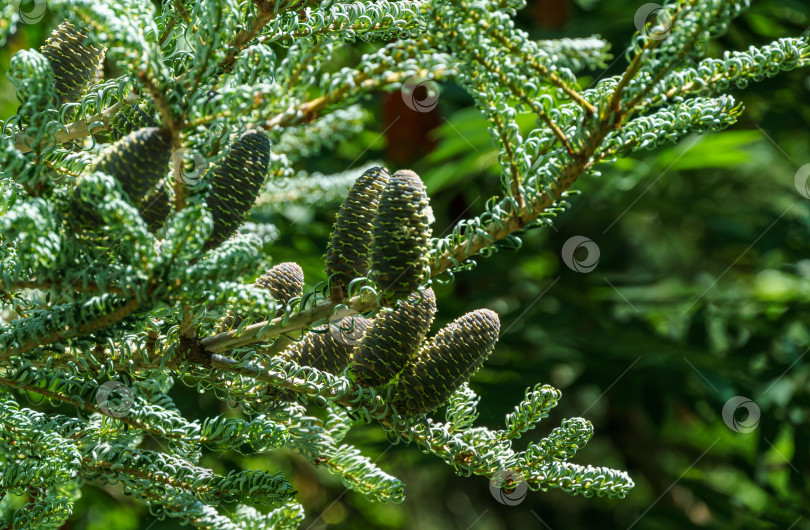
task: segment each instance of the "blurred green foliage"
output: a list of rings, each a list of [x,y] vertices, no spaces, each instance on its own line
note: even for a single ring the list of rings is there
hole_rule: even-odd
[[[794,71],[734,93],[748,109],[738,124],[724,133],[689,137],[678,145],[602,167],[602,178],[583,180],[574,187],[583,192],[553,228],[526,234],[520,252],[499,254],[436,290],[440,312],[434,330],[472,307],[489,307],[499,312],[504,330],[496,352],[471,384],[483,399],[481,423],[497,426],[528,385],[544,380],[563,390],[565,399],[533,437],[538,440],[563,418],[582,415],[594,423],[596,435],[577,461],[627,469],[638,485],[625,501],[587,499],[558,492],[531,494],[518,506],[504,506],[491,497],[487,480],[455,478],[442,463],[423,458],[414,450],[392,445],[374,428],[353,430],[349,442],[362,444],[374,458],[385,454],[384,467],[407,483],[405,503],[379,506],[343,489],[338,479],[283,457],[210,454],[201,464],[221,473],[240,466],[284,472],[293,483],[310,515],[303,528],[377,528],[462,529],[545,528],[556,529],[810,528],[810,354],[810,216],[810,202],[796,191],[794,175],[810,158],[810,78],[805,71]],[[461,216],[475,215],[497,185],[497,157],[484,122],[460,88],[443,85],[433,151],[409,164],[423,176],[432,199],[437,236]],[[612,42],[616,59],[609,69],[580,79],[584,87],[625,67],[622,52],[634,30],[632,16],[640,3],[606,0],[583,2],[531,2],[518,18],[533,38],[581,37],[596,33]],[[801,33],[810,25],[810,4],[797,0],[758,1],[715,46],[714,54]],[[304,211],[269,214],[282,235],[278,246],[295,255],[272,254],[275,263],[293,259],[303,266],[309,278],[320,278],[327,236],[339,203]],[[91,489],[77,506],[71,527],[91,529],[174,528],[174,523],[154,521],[143,506],[122,495],[116,487]],[[385,158],[392,136],[379,116],[398,94],[381,95],[371,104],[366,133],[307,163],[306,169],[331,173]],[[577,234],[596,242],[601,256],[595,271],[585,274],[570,270],[561,259],[562,244]],[[726,400],[739,395],[752,399],[760,411],[758,426],[750,433],[732,431],[720,415]],[[16,50],[40,45],[54,22],[47,17],[38,25],[24,27],[0,52],[0,64],[5,65]],[[190,411],[222,406],[212,397],[198,395],[176,385],[177,404]],[[17,109],[9,81],[0,80],[0,112],[7,117]],[[550,28],[544,14],[556,12],[564,22]],[[396,105],[397,113],[413,113],[405,105]]]

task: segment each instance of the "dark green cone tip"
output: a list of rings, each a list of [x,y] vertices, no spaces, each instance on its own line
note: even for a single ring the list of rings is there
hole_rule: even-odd
[[[393,380],[405,367],[414,362],[417,351],[429,331],[437,310],[435,295],[431,288],[421,291],[414,292],[406,299],[401,301],[393,311],[379,312],[353,353],[351,371],[355,380],[360,386],[371,387],[379,387]]]
[[[394,405],[398,411],[407,415],[426,413],[440,407],[459,386],[466,382],[481,366],[494,349],[500,330],[500,322],[496,313],[487,309],[480,309],[463,315],[442,329],[420,350],[416,362],[408,367],[398,379],[394,392]]]
[[[351,359],[352,350],[369,326],[369,321],[363,317],[354,315],[331,324],[328,331],[322,332],[308,332],[301,341],[293,344],[282,353],[282,358],[293,361],[302,366],[309,366],[335,374],[340,374],[348,365]]]
[[[170,198],[167,192],[165,185],[161,184],[154,190],[141,200],[139,208],[139,214],[145,222],[149,231],[155,233],[162,227],[172,210]]]
[[[265,274],[256,279],[255,285],[269,290],[274,298],[280,302],[287,304],[291,298],[303,296],[304,278],[304,273],[302,268],[295,262],[285,262],[277,265],[268,270]]]
[[[378,290],[393,292],[393,299],[404,298],[417,289],[426,279],[428,268],[427,248],[431,233],[430,224],[432,219],[425,187],[419,176],[411,170],[400,170],[393,175],[383,191],[374,221],[370,277],[374,280]]]
[[[230,150],[220,162],[206,174],[211,187],[206,201],[213,218],[213,231],[205,246],[206,251],[218,246],[236,232],[256,200],[269,168],[270,154],[270,142],[268,137],[262,130],[253,130],[245,133],[233,144]]]
[[[111,121],[109,131],[111,140],[116,141],[133,132],[139,129],[158,126],[159,124],[155,116],[157,112],[152,104],[142,103],[131,105],[127,105],[121,108],[115,115]]]
[[[101,155],[93,167],[93,171],[103,172],[115,178],[119,183],[132,204],[139,205],[144,196],[166,175],[171,157],[171,146],[168,132],[160,128],[144,128],[130,134],[109,146]]]
[[[343,203],[337,216],[328,245],[326,259],[326,272],[335,288],[341,289],[356,278],[364,276],[368,273],[373,224],[381,195],[390,177],[386,169],[381,167],[374,167],[365,171],[355,182]]]
[[[97,77],[101,69],[104,54],[104,50],[87,44],[88,36],[66,21],[60,24],[52,33],[40,50],[43,55],[50,61],[54,74],[55,89],[59,99],[59,103],[78,102],[85,92],[90,83]]]

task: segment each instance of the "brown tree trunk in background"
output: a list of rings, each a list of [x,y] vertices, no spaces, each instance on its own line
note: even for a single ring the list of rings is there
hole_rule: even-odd
[[[385,157],[394,167],[403,168],[410,167],[413,163],[427,154],[435,147],[436,141],[430,138],[430,132],[441,124],[441,114],[439,105],[427,112],[420,112],[413,110],[406,105],[401,93],[399,91],[384,94],[382,104],[382,127],[387,141]],[[424,100],[426,93],[426,89],[422,87],[416,89],[414,96],[418,100]]]
[[[400,92],[384,93],[382,104],[382,128],[387,141],[385,157],[393,166],[402,168],[410,166],[435,148],[436,142],[430,138],[430,132],[442,123],[442,117],[438,106],[428,112],[414,111],[406,105]],[[570,0],[529,0],[525,13],[531,16],[536,28],[553,30],[565,28],[570,18]],[[417,100],[425,99],[425,88],[419,87],[414,95]]]
[[[527,7],[531,13],[537,28],[544,29],[563,29],[567,24],[570,17],[570,0],[529,0]]]

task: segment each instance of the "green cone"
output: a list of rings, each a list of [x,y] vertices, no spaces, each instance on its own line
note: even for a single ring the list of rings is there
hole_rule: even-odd
[[[93,171],[101,171],[115,178],[119,183],[131,202],[138,206],[143,198],[166,175],[171,157],[171,146],[168,132],[163,129],[151,127],[138,130],[126,136],[113,144],[104,151],[93,167]]]
[[[255,285],[269,290],[275,299],[286,304],[292,298],[301,296],[303,294],[304,280],[304,273],[301,267],[295,262],[285,262],[277,265],[268,270],[265,274],[256,279]]]
[[[123,106],[115,115],[110,123],[109,135],[112,141],[117,141],[129,134],[139,129],[159,126],[156,117],[157,112],[152,103],[150,102]]]
[[[303,295],[304,277],[303,269],[296,262],[285,262],[277,265],[268,270],[265,274],[256,279],[255,286],[268,289],[275,299],[285,304],[291,299]],[[217,332],[222,332],[237,328],[245,318],[231,309],[220,320],[217,325]],[[285,310],[281,309],[274,316],[281,316]]]
[[[369,324],[369,320],[357,315],[353,315],[331,323],[327,332],[308,332],[301,341],[293,344],[281,354],[282,358],[294,361],[299,365],[312,367],[335,374],[342,372],[350,362],[352,351],[356,345],[361,339]]]
[[[99,75],[104,55],[104,50],[87,44],[88,36],[66,21],[56,28],[40,50],[43,55],[50,61],[54,74],[55,90],[61,104],[71,102],[78,102],[85,92],[90,83]]]
[[[437,311],[435,295],[431,288],[421,291],[414,292],[406,300],[402,300],[393,311],[379,312],[353,353],[351,371],[358,385],[369,387],[378,387],[391,381],[409,364],[415,362],[416,352],[427,334]]]
[[[431,233],[430,225],[432,218],[425,187],[418,175],[411,170],[399,170],[391,177],[382,194],[374,222],[371,267],[371,277],[380,291],[388,291],[393,294],[392,299],[404,298],[417,289],[427,279],[428,267],[427,247]]]
[[[326,258],[326,272],[331,281],[332,291],[337,299],[343,299],[345,286],[355,278],[364,276],[368,273],[373,224],[380,197],[390,176],[383,167],[374,167],[365,171],[356,181],[347,195],[337,216],[328,246]]]
[[[394,390],[394,405],[402,414],[411,415],[429,412],[443,404],[459,386],[466,382],[480,367],[493,350],[498,338],[500,326],[497,314],[487,309],[480,309],[463,315],[442,329],[420,350],[416,362],[408,367],[399,378]]]
[[[270,140],[262,130],[252,130],[244,134],[232,145],[230,150],[220,162],[206,173],[211,187],[207,200],[207,204],[212,214],[214,229],[204,248],[209,250],[218,246],[236,232],[255,202],[269,168],[270,150]]]
[[[160,184],[157,188],[144,197],[140,202],[139,213],[147,225],[150,232],[155,233],[162,227],[171,212],[171,204],[169,195],[164,184]]]

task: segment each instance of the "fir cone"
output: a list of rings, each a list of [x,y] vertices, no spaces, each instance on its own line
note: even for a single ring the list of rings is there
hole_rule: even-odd
[[[416,362],[408,367],[398,379],[394,392],[394,406],[401,412],[407,415],[425,413],[437,408],[445,402],[460,385],[466,382],[480,367],[493,350],[498,338],[500,326],[497,314],[487,309],[480,309],[464,315],[442,329],[420,350]]]
[[[269,290],[273,297],[281,303],[287,304],[291,298],[303,295],[304,273],[300,266],[294,262],[285,262],[277,265],[268,270],[265,274],[256,279],[254,286]],[[218,333],[235,329],[240,325],[244,317],[236,314],[233,310],[229,310],[223,318],[218,322],[217,329]],[[275,316],[280,316],[284,313],[284,309],[279,309]]]
[[[365,171],[352,186],[337,215],[333,230],[329,241],[326,258],[326,272],[331,282],[332,291],[336,300],[343,299],[345,286],[355,278],[365,276],[369,268],[369,255],[372,239],[373,222],[376,214],[380,197],[390,177],[387,171],[381,167],[374,167]]]
[[[417,289],[427,279],[428,267],[427,249],[431,231],[432,215],[424,185],[417,174],[409,170],[399,170],[391,177],[382,194],[374,223],[370,277],[374,280],[378,290],[392,292],[392,299],[404,298]]]
[[[217,334],[235,329],[244,321],[244,318],[236,314],[236,312],[232,310],[228,310],[226,314],[218,321],[216,329]]]
[[[155,127],[159,125],[158,121],[155,116],[157,112],[152,103],[150,102],[123,106],[115,115],[110,123],[109,136],[112,141],[117,141],[136,130],[144,128]]]
[[[104,55],[104,50],[87,44],[88,36],[65,20],[56,28],[40,50],[43,55],[50,61],[54,74],[55,90],[61,104],[71,102],[78,102],[85,92],[90,83],[99,75]]]
[[[115,178],[119,183],[131,202],[135,205],[139,205],[144,196],[166,175],[171,157],[171,147],[168,132],[163,129],[153,127],[138,130],[126,136],[106,149],[95,164],[92,170],[103,172]]]
[[[304,280],[304,274],[302,269],[296,262],[285,262],[277,265],[268,270],[265,274],[256,279],[255,285],[269,290],[275,299],[285,304],[289,302],[292,298],[298,297],[303,295]]]
[[[429,331],[437,310],[435,295],[431,288],[421,291],[415,291],[406,300],[402,300],[393,311],[379,312],[353,353],[351,370],[355,380],[359,385],[369,387],[378,387],[391,381],[407,366],[415,361],[416,352]]]
[[[160,184],[157,188],[150,193],[141,200],[139,208],[139,213],[147,225],[148,230],[153,233],[157,232],[163,225],[171,212],[171,201],[164,184]]]
[[[211,186],[207,201],[208,206],[212,214],[214,229],[204,248],[209,250],[218,246],[236,232],[256,200],[269,168],[270,150],[269,137],[261,130],[252,130],[242,135],[232,146],[230,150],[220,162],[208,172],[208,177]]]
[[[309,331],[301,341],[293,344],[281,354],[282,358],[293,361],[302,366],[309,366],[335,374],[340,374],[349,364],[354,347],[361,339],[369,324],[368,320],[358,315],[353,315],[334,322],[330,322],[328,331],[318,332]]]

